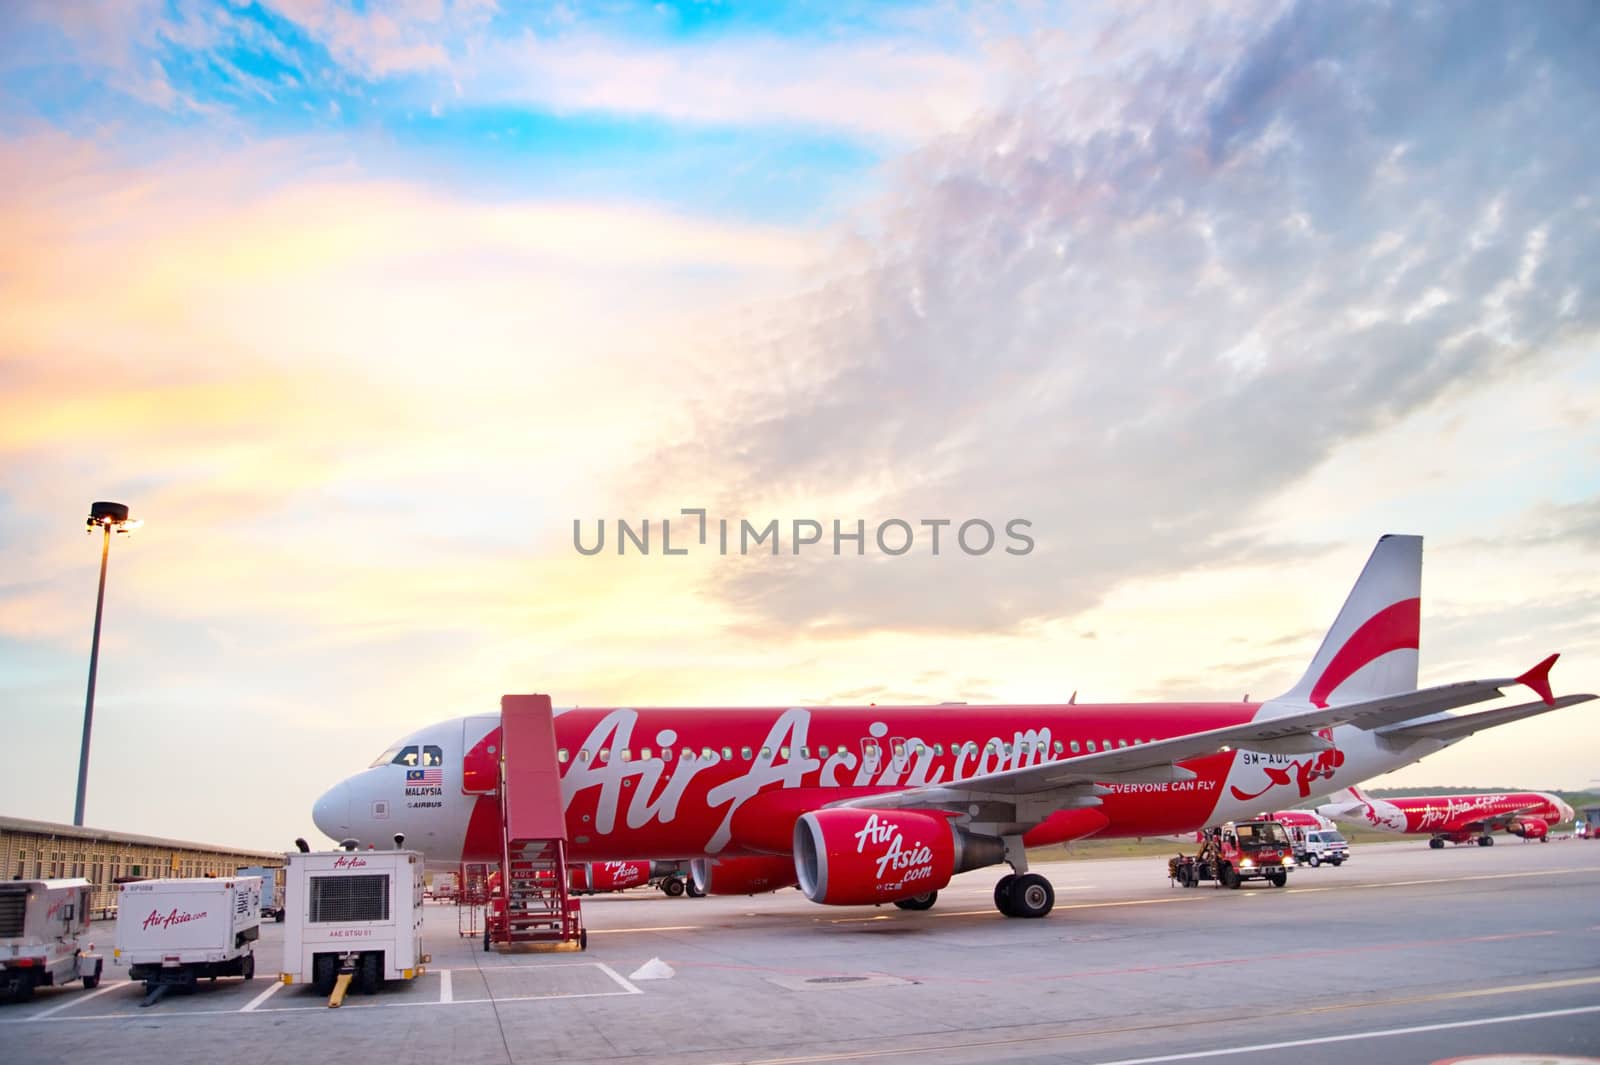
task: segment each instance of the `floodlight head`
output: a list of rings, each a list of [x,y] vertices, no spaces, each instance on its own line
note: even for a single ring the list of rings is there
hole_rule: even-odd
[[[91,533],[99,528],[113,530],[119,534],[126,534],[143,525],[142,520],[130,520],[128,505],[107,501],[97,501],[92,503],[89,515],[86,521],[86,531]]]

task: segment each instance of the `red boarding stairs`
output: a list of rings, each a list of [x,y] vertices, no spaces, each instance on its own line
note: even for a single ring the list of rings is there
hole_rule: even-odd
[[[500,802],[502,814],[502,864],[498,894],[486,925],[487,937],[498,950],[519,949],[583,950],[588,945],[579,903],[569,892],[566,831],[551,701],[549,695],[507,695],[502,698],[500,761]]]

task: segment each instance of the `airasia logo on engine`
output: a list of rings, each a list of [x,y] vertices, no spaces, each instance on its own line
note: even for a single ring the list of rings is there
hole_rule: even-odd
[[[885,891],[896,890],[919,880],[930,879],[933,874],[932,864],[934,855],[932,849],[923,843],[906,844],[900,826],[874,813],[855,835],[857,854],[866,854],[869,845],[883,848],[876,858],[876,875],[879,890]],[[887,874],[902,873],[898,880],[892,883],[883,883]]]

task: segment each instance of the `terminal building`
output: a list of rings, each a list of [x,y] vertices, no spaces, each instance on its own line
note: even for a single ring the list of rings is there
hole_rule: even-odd
[[[10,817],[0,817],[0,879],[44,879],[86,877],[94,887],[93,907],[97,916],[108,916],[116,907],[116,885],[125,880],[142,878],[224,876],[244,866],[283,867],[285,858],[282,852],[265,852]]]

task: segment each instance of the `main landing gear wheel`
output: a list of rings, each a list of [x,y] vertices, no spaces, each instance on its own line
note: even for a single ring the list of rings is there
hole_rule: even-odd
[[[676,877],[671,877],[662,882],[662,890],[668,897],[682,897],[685,893],[685,886],[683,880]]]
[[[1492,836],[1485,835],[1478,838],[1478,845],[1486,847],[1494,845],[1494,840]]]
[[[686,882],[685,889],[688,896],[692,898],[700,898],[705,896],[706,892],[690,877]]]
[[[1054,906],[1054,888],[1045,877],[1039,874],[1030,873],[1017,876],[1009,886],[1009,910],[1005,911],[1007,916],[1022,918],[1040,918],[1048,914]]]
[[[1438,837],[1430,838],[1429,845],[1430,849],[1443,849],[1444,845],[1444,840]]]
[[[1014,916],[1011,909],[1011,888],[1017,877],[1013,874],[1007,874],[996,883],[994,891],[994,903],[998,911],[1005,916]]]
[[[895,901],[894,905],[901,909],[909,911],[924,911],[932,908],[938,897],[938,892],[934,891],[919,895]]]

